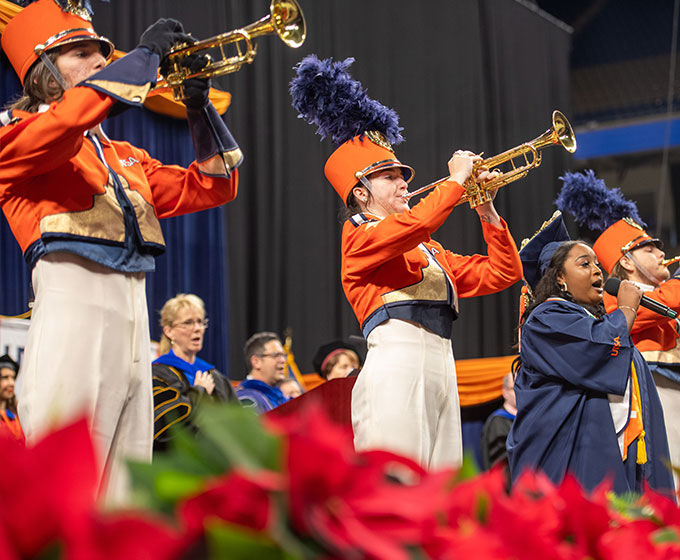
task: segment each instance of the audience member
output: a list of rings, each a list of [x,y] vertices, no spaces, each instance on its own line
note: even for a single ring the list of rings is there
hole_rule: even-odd
[[[302,395],[303,391],[300,385],[296,380],[291,377],[289,377],[280,382],[278,386],[285,398],[288,400],[298,397]]]
[[[326,380],[345,377],[358,374],[361,363],[360,358],[356,349],[353,345],[340,340],[336,340],[323,345],[318,348],[313,359],[313,366],[316,373]]]
[[[517,412],[514,388],[514,372],[504,375],[502,389],[503,405],[489,416],[482,429],[481,444],[483,469],[487,470],[496,465],[507,463],[506,440]]]
[[[245,380],[238,385],[236,390],[238,398],[244,406],[253,408],[260,414],[275,408],[288,400],[284,395],[278,385],[287,378],[287,356],[279,337],[274,332],[260,332],[251,336],[246,342],[244,348],[244,354],[248,374]]]
[[[542,471],[558,485],[568,472],[574,475],[588,492],[606,480],[610,480],[616,493],[641,492],[646,485],[666,492],[674,488],[671,473],[666,464],[669,456],[662,408],[649,368],[629,336],[642,293],[641,289],[630,281],[622,281],[617,297],[617,308],[607,315],[602,302],[603,275],[591,246],[579,241],[570,241],[559,214],[522,249],[521,256],[532,300],[520,319],[520,365],[515,381],[517,415],[507,439],[508,461],[513,482],[527,469]]]
[[[163,331],[160,347],[162,354],[152,363],[155,419],[154,428],[154,450],[164,449],[171,436],[169,428],[179,422],[183,422],[192,425],[191,417],[203,399],[208,398],[219,401],[237,400],[236,394],[229,380],[211,364],[196,356],[202,350],[205,331],[208,326],[203,299],[193,294],[179,294],[165,303],[161,311],[161,324]]]
[[[2,48],[24,86],[24,95],[0,115],[0,205],[31,270],[35,300],[17,390],[21,423],[29,443],[34,443],[49,431],[83,414],[87,415],[99,459],[100,495],[109,504],[124,504],[128,498],[127,460],[151,461],[154,413],[153,408],[145,273],[154,269],[155,257],[165,250],[159,220],[212,208],[233,200],[237,192],[237,167],[243,156],[222,119],[208,99],[209,81],[203,78],[185,82],[187,124],[192,136],[195,159],[188,167],[166,165],[129,143],[109,139],[100,125],[111,113],[131,106],[141,107],[157,79],[159,63],[176,43],[192,41],[177,20],[161,19],[147,29],[132,52],[107,65],[115,48],[92,28],[86,1],[38,0],[27,5],[8,22],[2,34]]]
[[[4,436],[8,436],[23,442],[24,438],[23,432],[17,414],[17,405],[15,391],[15,382],[19,369],[19,364],[7,354],[0,356],[0,437]]]

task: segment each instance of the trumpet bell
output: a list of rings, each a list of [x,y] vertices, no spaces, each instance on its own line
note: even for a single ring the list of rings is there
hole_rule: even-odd
[[[552,127],[540,136],[527,143],[533,146],[538,150],[553,144],[560,144],[568,153],[574,153],[577,148],[577,144],[574,132],[567,118],[559,110],[554,110],[552,114]]]
[[[295,0],[273,0],[270,5],[270,15],[264,19],[270,19],[270,24],[279,37],[288,47],[297,48],[303,44],[306,38],[306,24],[302,10]]]
[[[177,102],[184,97],[183,84],[188,78],[209,78],[239,71],[244,64],[250,64],[258,53],[254,38],[275,33],[286,46],[296,49],[304,43],[306,36],[306,24],[302,10],[296,0],[271,0],[270,12],[267,16],[244,27],[223,33],[217,36],[190,44],[176,45],[167,55],[166,69],[154,90],[162,90],[171,88]],[[183,63],[188,57],[197,53],[206,55],[207,65],[198,71],[191,73]],[[229,45],[237,51],[233,56],[228,55],[225,49]]]

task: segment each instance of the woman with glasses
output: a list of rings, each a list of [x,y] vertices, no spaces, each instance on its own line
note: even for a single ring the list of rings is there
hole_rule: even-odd
[[[193,294],[179,294],[166,302],[161,311],[161,325],[163,333],[160,345],[161,355],[152,363],[155,418],[154,431],[154,450],[164,449],[170,437],[169,428],[179,422],[191,423],[191,414],[203,399],[212,399],[220,401],[236,400],[235,392],[229,380],[211,364],[197,357],[203,346],[204,334],[208,326],[203,299]]]

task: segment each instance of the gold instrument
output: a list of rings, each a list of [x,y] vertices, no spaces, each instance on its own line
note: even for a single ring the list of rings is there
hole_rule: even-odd
[[[576,139],[569,121],[560,111],[555,110],[552,114],[552,127],[536,138],[530,141],[474,164],[471,176],[464,184],[466,191],[457,204],[468,202],[472,208],[491,201],[493,191],[527,175],[530,170],[539,166],[543,155],[539,151],[546,147],[558,144],[571,153],[575,152],[577,146]],[[491,171],[499,171],[501,175],[482,184],[476,183],[474,179],[478,170],[483,167]],[[414,196],[430,190],[447,181],[450,177],[446,177],[404,195],[407,200]],[[507,164],[512,167],[504,173],[496,167],[503,164]],[[524,157],[524,164],[517,166],[514,159]]]
[[[680,255],[676,256],[672,258],[662,260],[662,265],[666,266],[667,267],[680,261]]]
[[[257,46],[252,40],[260,36],[275,33],[288,47],[297,48],[304,43],[306,36],[306,26],[303,13],[296,0],[272,0],[270,6],[270,14],[242,28],[226,32],[190,45],[186,44],[177,45],[167,54],[166,63],[167,69],[155,89],[163,89],[172,88],[175,100],[179,101],[184,97],[183,88],[184,81],[191,78],[208,78],[239,71],[244,64],[250,64],[256,56]],[[188,57],[196,53],[206,54],[210,60],[204,68],[193,73],[181,63]],[[234,43],[237,53],[233,56],[227,56],[224,46]],[[219,49],[219,58],[213,60],[210,53],[211,49]]]

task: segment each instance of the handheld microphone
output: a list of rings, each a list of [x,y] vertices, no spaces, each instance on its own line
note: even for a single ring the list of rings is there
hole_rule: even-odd
[[[656,313],[674,319],[678,316],[677,312],[665,305],[653,299],[643,295],[640,301],[640,305]],[[605,292],[615,297],[618,293],[621,281],[619,278],[611,277],[607,279],[604,285]]]

